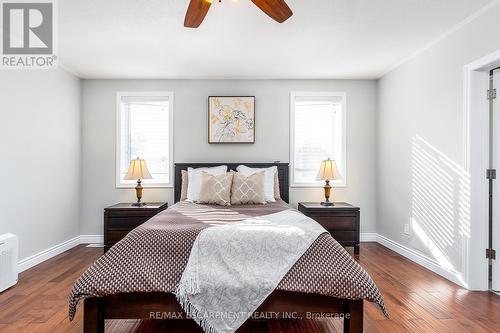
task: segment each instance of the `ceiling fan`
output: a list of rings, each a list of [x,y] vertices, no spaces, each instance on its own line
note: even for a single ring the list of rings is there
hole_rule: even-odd
[[[265,13],[277,22],[281,23],[285,21],[294,14],[293,13],[284,0],[250,0]],[[185,27],[194,28],[199,27],[209,10],[213,0],[191,0],[186,13],[184,24]]]

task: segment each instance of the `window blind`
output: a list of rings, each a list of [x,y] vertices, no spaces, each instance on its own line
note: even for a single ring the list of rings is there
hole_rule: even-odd
[[[170,103],[168,97],[128,96],[121,97],[121,140],[120,179],[124,178],[131,160],[139,157],[145,160],[148,168],[153,178],[149,180],[144,180],[144,184],[168,184],[170,179],[170,166],[172,161],[170,161],[170,135],[169,131],[170,127]],[[127,181],[122,180],[122,183],[127,183]]]
[[[328,158],[335,159],[338,165],[342,165],[342,155],[341,151],[342,143],[342,101],[340,97],[320,96],[307,96],[305,97],[296,97],[294,104],[294,125],[293,132],[294,136],[293,159],[293,182],[296,184],[313,184],[317,182],[316,177],[321,161]]]

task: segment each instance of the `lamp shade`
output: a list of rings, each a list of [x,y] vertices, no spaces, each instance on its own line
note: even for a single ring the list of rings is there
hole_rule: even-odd
[[[129,180],[148,179],[152,179],[152,177],[147,168],[145,160],[137,158],[138,159],[132,160],[131,161],[128,170],[127,174],[125,175],[124,180]]]
[[[318,174],[316,178],[318,180],[332,180],[341,179],[342,176],[340,174],[337,167],[335,160],[326,159],[328,160],[322,160]]]

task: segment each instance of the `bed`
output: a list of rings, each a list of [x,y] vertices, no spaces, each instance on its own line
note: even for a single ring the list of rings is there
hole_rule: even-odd
[[[104,319],[185,319],[185,314],[172,291],[179,280],[193,241],[206,224],[195,220],[189,213],[194,204],[178,202],[133,231],[113,247],[83,274],[76,282],[70,295],[70,319],[73,319],[78,303],[84,301],[84,332],[104,332]],[[289,272],[275,290],[258,308],[257,312],[274,314],[273,318],[303,318],[316,314],[331,314],[344,318],[344,332],[363,332],[363,301],[367,300],[377,303],[382,311],[386,314],[382,296],[370,277],[329,234],[325,232],[311,247]],[[225,164],[233,171],[240,164],[258,168],[277,166],[281,200],[258,207],[205,207],[210,212],[252,215],[256,216],[289,208],[288,163],[181,163],[175,165],[175,178],[174,199],[179,202],[181,194],[181,171],[188,168],[209,167]],[[163,268],[161,275],[157,275],[158,267]],[[193,209],[204,209],[201,204]],[[324,256],[324,251],[330,252],[328,256]]]

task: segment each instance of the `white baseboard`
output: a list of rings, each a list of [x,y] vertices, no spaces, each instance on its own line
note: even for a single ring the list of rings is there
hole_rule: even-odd
[[[405,246],[398,243],[384,236],[377,234],[377,243],[378,243],[388,248],[412,261],[422,266],[447,279],[467,289],[467,287],[464,281],[459,277],[460,273],[442,267],[438,262],[431,258],[423,254]]]
[[[18,272],[22,272],[51,258],[80,244],[80,235],[71,239],[51,247],[48,249],[44,250],[24,259],[20,260],[18,263]]]
[[[463,287],[467,288],[464,282],[456,275],[459,273],[451,271],[440,266],[438,262],[412,249],[402,245],[382,235],[375,233],[360,233],[360,242],[376,242],[390,249],[412,261],[434,272]],[[18,272],[24,271],[80,244],[103,244],[103,235],[81,235],[61,243],[22,260],[18,262]]]
[[[18,261],[18,273],[22,272],[47,260],[64,252],[78,245],[83,244],[96,243],[100,244],[103,243],[103,235],[81,235],[51,247],[45,250],[39,252],[33,255]]]
[[[81,235],[80,238],[80,244],[103,244],[104,242],[104,236],[102,235]]]
[[[360,241],[363,242],[376,242],[377,240],[377,233],[361,233],[360,236]]]

